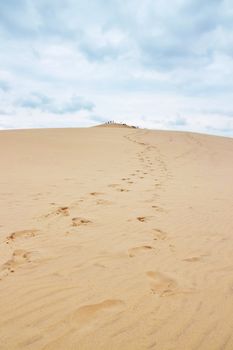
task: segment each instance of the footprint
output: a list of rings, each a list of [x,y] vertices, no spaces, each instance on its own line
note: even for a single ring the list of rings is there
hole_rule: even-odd
[[[135,247],[128,250],[128,253],[129,257],[134,257],[138,254],[141,253],[154,249],[152,246],[148,245],[144,245],[144,246]]]
[[[84,324],[90,321],[102,311],[112,311],[116,310],[120,307],[124,306],[124,302],[122,300],[116,299],[108,299],[99,303],[93,304],[85,305],[79,308],[71,315],[70,320],[71,322],[75,322],[75,324],[79,323]]]
[[[116,190],[119,192],[129,192],[129,190],[128,189],[120,188]]]
[[[150,284],[151,290],[154,294],[158,294],[160,297],[176,295],[181,294],[187,294],[194,293],[196,289],[190,288],[180,288],[175,280],[164,274],[156,271],[149,271],[148,270],[147,275],[150,279]]]
[[[19,266],[24,264],[28,262],[30,262],[30,253],[25,250],[21,249],[17,249],[19,250],[15,250],[12,255],[12,258],[2,265],[0,272],[0,279],[5,276],[16,271],[14,270]]]
[[[161,230],[156,228],[157,229],[153,229],[153,234],[155,238],[155,240],[160,239],[158,240],[163,240],[167,238],[167,233],[165,233],[165,232]]]
[[[97,205],[108,205],[112,204],[112,202],[107,200],[102,199],[98,199],[96,202]]]
[[[61,207],[60,207],[54,211],[45,215],[45,217],[56,216],[68,216],[70,215],[69,211],[69,207],[65,206]]]
[[[57,209],[55,213],[58,215],[69,216],[69,207],[65,206],[63,207],[61,207]]]
[[[141,216],[137,217],[137,220],[141,222],[145,222],[148,221],[148,218],[144,216]]]
[[[175,246],[174,244],[169,244],[170,251],[173,253],[176,251]]]
[[[121,185],[114,183],[116,184],[109,184],[108,187],[110,187],[114,188],[119,186]]]
[[[152,208],[159,212],[164,212],[164,208],[163,210],[161,207],[154,205],[152,205]]]
[[[87,219],[79,217],[75,217],[77,218],[72,218],[72,226],[73,226],[77,227],[76,226],[86,225],[90,223],[91,223],[91,221]]]
[[[187,258],[183,259],[183,261],[190,262],[196,262],[201,260],[201,257],[189,257],[191,258]]]
[[[177,292],[178,288],[177,284],[175,280],[159,272],[153,271],[148,271],[147,274],[151,281],[150,283],[151,291],[155,294],[157,294],[161,296],[167,296],[175,294]]]
[[[103,193],[99,192],[91,192],[90,195],[94,196],[103,195]]]
[[[39,230],[33,229],[32,230],[28,230],[16,231],[10,234],[7,238],[7,239],[6,243],[10,243],[8,242],[13,241],[16,239],[21,237],[25,238],[34,237]]]

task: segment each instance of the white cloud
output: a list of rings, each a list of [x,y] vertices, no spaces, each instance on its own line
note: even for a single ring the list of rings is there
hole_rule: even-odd
[[[15,105],[22,108],[29,109],[39,110],[39,111],[48,113],[65,115],[63,114],[72,114],[83,110],[92,111],[94,107],[93,103],[89,101],[85,101],[82,97],[74,95],[69,100],[62,103],[47,96],[39,93],[33,93],[26,98],[16,101]]]

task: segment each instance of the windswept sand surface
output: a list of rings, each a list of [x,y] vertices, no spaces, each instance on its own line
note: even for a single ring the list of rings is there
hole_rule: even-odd
[[[13,131],[0,132],[0,302],[0,349],[67,350],[73,349],[106,350],[133,349],[183,350],[203,349],[216,350],[233,349],[233,140],[195,134],[106,127],[105,128]]]

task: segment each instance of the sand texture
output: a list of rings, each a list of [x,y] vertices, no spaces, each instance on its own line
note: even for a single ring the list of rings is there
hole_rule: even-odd
[[[60,129],[9,131],[0,131],[0,349],[51,350],[120,350],[156,349],[161,350],[233,350],[233,139],[188,133],[153,131],[126,128],[100,127],[85,129]]]

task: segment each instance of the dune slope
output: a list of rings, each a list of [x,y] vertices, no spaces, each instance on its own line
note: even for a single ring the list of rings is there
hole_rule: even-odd
[[[0,192],[0,349],[107,349],[170,349],[233,349],[233,266],[232,262],[233,250],[233,139],[188,133],[153,131],[122,128],[105,128],[10,131],[0,131],[0,157],[1,161]]]

